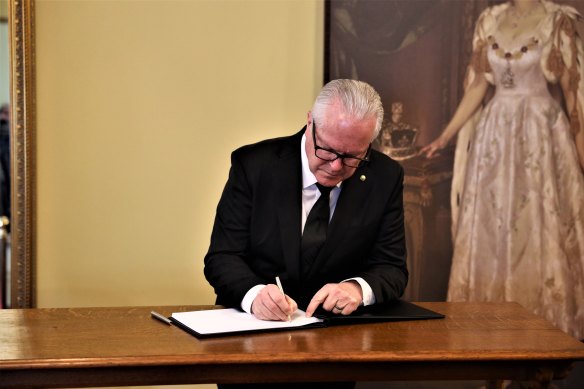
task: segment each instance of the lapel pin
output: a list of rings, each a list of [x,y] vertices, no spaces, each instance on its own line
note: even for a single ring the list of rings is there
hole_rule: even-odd
[[[363,183],[366,179],[366,176],[365,175],[361,175],[360,178],[360,179]]]

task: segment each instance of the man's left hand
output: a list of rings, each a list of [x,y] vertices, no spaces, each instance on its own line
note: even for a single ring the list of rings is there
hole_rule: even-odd
[[[306,311],[306,316],[310,318],[321,303],[324,310],[331,311],[336,314],[348,315],[355,311],[361,304],[363,300],[362,290],[358,282],[352,280],[335,284],[328,284],[321,288],[314,296],[310,302]]]

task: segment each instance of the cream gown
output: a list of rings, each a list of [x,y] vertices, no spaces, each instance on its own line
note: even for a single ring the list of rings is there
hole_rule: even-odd
[[[549,320],[558,327],[579,339],[584,339],[584,175],[579,165],[574,139],[567,116],[548,91],[547,80],[542,70],[541,60],[546,38],[527,34],[510,43],[497,35],[495,25],[486,46],[486,54],[491,71],[490,79],[495,87],[495,95],[481,112],[468,145],[463,183],[457,194],[459,203],[454,232],[454,252],[448,294],[448,301],[514,301]],[[504,87],[502,83],[510,64],[514,87]],[[516,55],[508,61],[497,54],[497,47]],[[539,40],[523,53],[520,48],[528,45],[535,38]]]

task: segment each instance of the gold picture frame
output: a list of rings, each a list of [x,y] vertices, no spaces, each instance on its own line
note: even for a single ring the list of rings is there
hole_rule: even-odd
[[[35,164],[35,133],[36,129],[35,104],[35,58],[34,35],[34,0],[9,0],[10,65],[11,79],[11,205],[12,212],[11,231],[11,308],[25,308],[34,307],[36,303],[35,288],[35,243],[36,239]]]

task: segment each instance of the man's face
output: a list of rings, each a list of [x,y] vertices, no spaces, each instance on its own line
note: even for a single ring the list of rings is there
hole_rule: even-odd
[[[340,154],[349,154],[360,158],[364,158],[372,139],[376,123],[375,117],[358,120],[353,119],[346,114],[335,104],[326,109],[326,119],[321,123],[316,123],[316,144],[320,147],[333,150]],[[310,169],[319,183],[325,186],[333,186],[355,174],[356,168],[345,166],[339,158],[331,162],[316,157],[313,138],[314,122],[311,111],[309,111],[306,135],[306,152]]]

